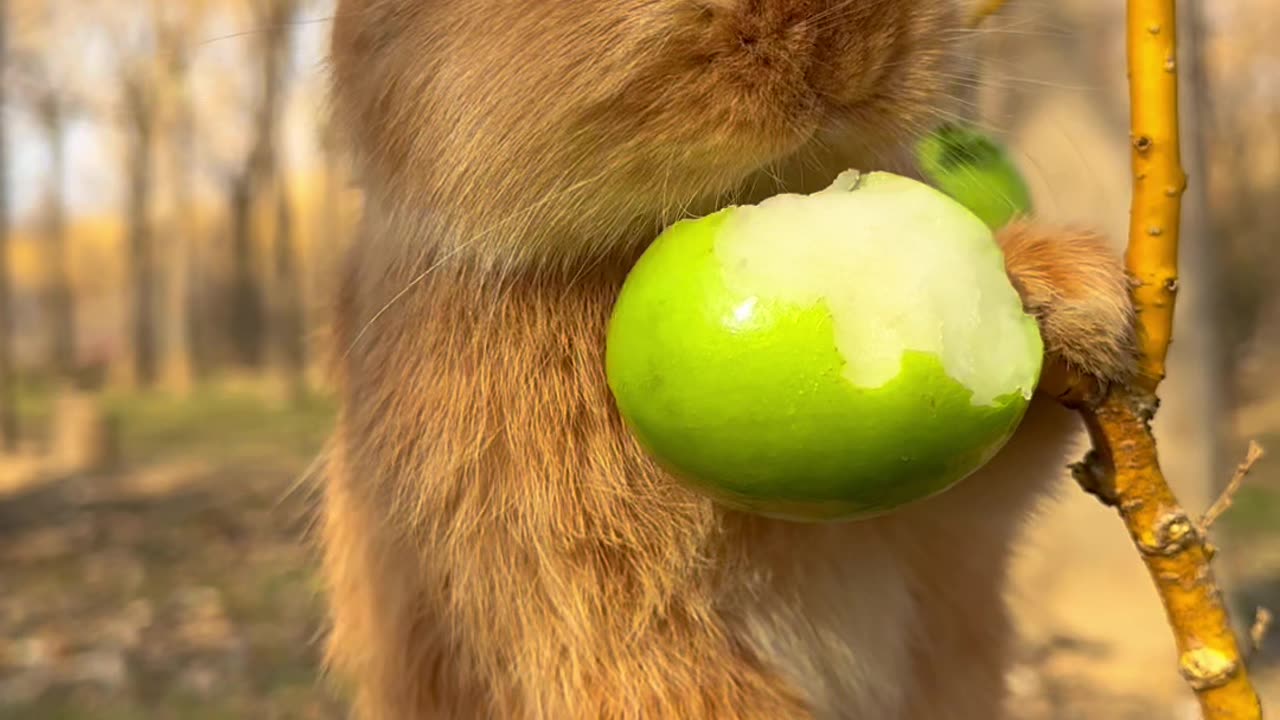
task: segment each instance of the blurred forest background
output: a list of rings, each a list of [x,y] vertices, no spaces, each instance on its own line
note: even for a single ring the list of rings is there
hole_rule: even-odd
[[[297,484],[323,441],[334,411],[321,366],[330,269],[351,235],[361,204],[324,114],[323,58],[333,0],[0,0],[0,464],[0,718],[339,718],[342,708],[317,679],[319,605],[304,544],[310,493]],[[1183,2],[1185,138],[1192,188],[1188,198],[1183,291],[1173,365],[1158,430],[1169,471],[1191,509],[1211,503],[1250,438],[1280,453],[1280,48],[1280,11],[1273,0]],[[1013,717],[1027,720],[1191,718],[1160,609],[1118,521],[1064,481],[1063,500],[1033,528],[1014,588],[1025,642],[1013,683]],[[986,71],[975,101],[985,123],[1008,139],[1029,175],[1043,214],[1105,228],[1121,244],[1127,221],[1127,125],[1121,0],[1018,0],[978,33]],[[1263,460],[1217,529],[1223,574],[1243,633],[1259,604],[1280,610],[1280,464]],[[1269,703],[1280,703],[1279,639],[1253,657]]]

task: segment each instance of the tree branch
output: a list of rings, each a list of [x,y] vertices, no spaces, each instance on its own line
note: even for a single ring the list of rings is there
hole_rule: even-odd
[[[1143,392],[1122,391],[1109,394],[1100,406],[1083,412],[1096,446],[1087,463],[1104,471],[1089,473],[1091,479],[1103,488],[1085,488],[1111,501],[1117,509],[1154,582],[1176,639],[1181,674],[1199,698],[1206,720],[1254,720],[1262,718],[1258,696],[1251,685],[1243,659],[1210,565],[1212,554],[1197,523],[1182,509],[1162,474],[1149,422],[1153,410]]]
[[[1151,423],[1158,406],[1157,390],[1164,377],[1178,283],[1177,264],[1181,199],[1186,183],[1179,150],[1175,0],[1128,0],[1127,37],[1130,83],[1133,195],[1126,265],[1135,281],[1134,295],[1141,341],[1140,379],[1131,387],[1110,388],[1100,401],[1080,406],[1095,448],[1075,472],[1083,487],[1118,511],[1155,584],[1177,644],[1180,672],[1197,697],[1206,720],[1261,720],[1261,708],[1211,568],[1212,553],[1199,523],[1192,520],[1179,504],[1162,473]]]
[[[1254,466],[1265,454],[1262,448],[1256,442],[1251,441],[1245,458],[1237,467],[1227,486],[1201,518],[1200,527],[1202,534],[1207,532],[1218,519],[1224,513],[1232,506],[1234,499],[1245,479],[1252,470]]]
[[[1250,630],[1250,649],[1251,653],[1257,653],[1262,649],[1265,638],[1269,631],[1274,618],[1270,610],[1264,607],[1257,607],[1255,614],[1255,618]]]

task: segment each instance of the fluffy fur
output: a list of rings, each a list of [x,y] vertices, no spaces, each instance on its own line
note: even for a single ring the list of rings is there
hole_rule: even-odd
[[[656,468],[622,428],[606,388],[602,360],[606,318],[626,268],[661,224],[733,199],[821,187],[844,167],[871,167],[869,150],[926,121],[943,84],[955,7],[930,0],[342,0],[334,33],[334,105],[359,157],[368,202],[362,235],[345,266],[335,326],[343,410],[327,464],[322,545],[332,620],[327,657],[337,676],[350,682],[361,720],[440,718],[871,718],[877,720],[989,720],[1000,716],[1009,631],[1000,589],[1019,524],[1059,473],[1075,419],[1050,401],[1038,398],[1017,437],[988,467],[948,493],[870,522],[816,526],[777,522],[728,512],[685,490]],[[1132,365],[1131,314],[1118,261],[1099,238],[1021,223],[1001,235],[1010,275],[1043,326],[1048,350],[1106,381],[1123,381]]]

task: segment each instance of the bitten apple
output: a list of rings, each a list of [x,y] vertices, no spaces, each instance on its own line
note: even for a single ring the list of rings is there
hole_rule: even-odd
[[[679,480],[731,507],[801,522],[844,520],[880,514],[946,490],[985,464],[1009,439],[1023,417],[1039,377],[1043,351],[1041,336],[1005,273],[1002,254],[988,225],[963,205],[930,186],[898,175],[849,171],[823,191],[809,195],[779,195],[752,206],[732,206],[711,215],[675,223],[654,242],[631,271],[618,297],[607,336],[606,371],[620,413],[638,441]]]

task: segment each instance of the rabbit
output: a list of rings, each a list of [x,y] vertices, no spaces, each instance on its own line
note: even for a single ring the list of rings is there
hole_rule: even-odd
[[[954,84],[968,58],[961,2],[937,0],[339,0],[330,45],[331,113],[351,151],[365,206],[357,238],[342,259],[334,300],[332,369],[342,408],[324,463],[318,541],[328,618],[324,662],[362,720],[447,718],[991,720],[1005,716],[1005,677],[1015,637],[1004,599],[1007,565],[1039,501],[1065,481],[1064,464],[1082,428],[1077,416],[1048,394],[1037,394],[1015,436],[991,462],[947,492],[871,519],[803,524],[736,512],[695,493],[662,470],[632,438],[613,404],[604,373],[604,338],[611,307],[631,264],[670,222],[784,192],[813,193],[849,167],[912,173],[910,143],[953,107]],[[1104,385],[1129,382],[1135,367],[1134,321],[1127,276],[1111,243],[1094,232],[1019,219],[997,233],[1011,282],[1042,329],[1047,359]]]

